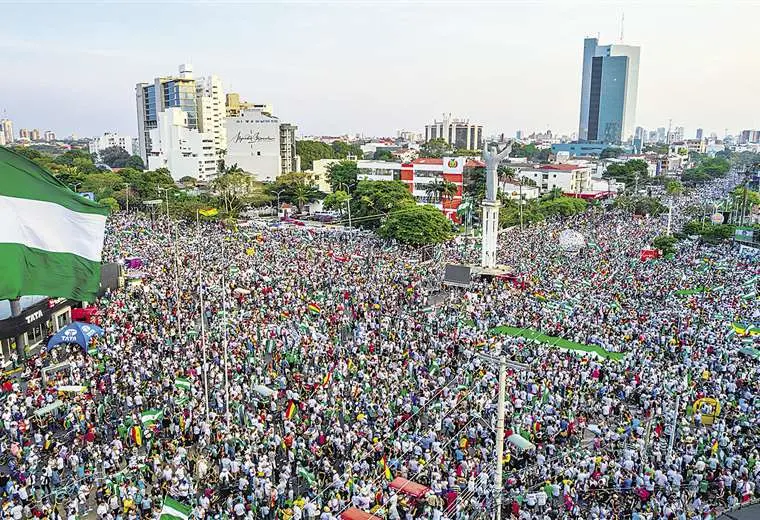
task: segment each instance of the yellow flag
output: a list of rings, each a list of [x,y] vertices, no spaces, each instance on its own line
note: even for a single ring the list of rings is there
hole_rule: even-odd
[[[215,208],[211,208],[207,209],[203,209],[199,210],[200,214],[206,217],[210,217],[215,216],[218,214],[218,210]]]
[[[253,256],[254,252],[255,252],[254,248],[250,247],[251,248],[247,248],[245,252],[247,256]]]

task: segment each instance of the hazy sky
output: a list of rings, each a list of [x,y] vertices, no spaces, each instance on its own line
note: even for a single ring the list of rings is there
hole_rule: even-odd
[[[95,135],[110,130],[136,135],[135,83],[176,72],[179,63],[192,62],[197,74],[218,74],[226,86],[250,101],[271,103],[281,120],[298,124],[300,135],[360,132],[371,135],[393,135],[397,129],[421,130],[425,123],[444,112],[484,123],[487,133],[542,130],[549,128],[566,134],[577,130],[583,37],[599,33],[602,44],[619,41],[621,14],[625,11],[625,43],[641,46],[637,124],[649,128],[667,126],[669,117],[691,137],[698,126],[722,135],[724,129],[760,128],[760,48],[757,43],[760,0],[599,2],[547,1],[438,2],[350,1],[329,3],[301,2],[145,2],[0,2],[0,109],[20,127],[51,129],[59,134]]]

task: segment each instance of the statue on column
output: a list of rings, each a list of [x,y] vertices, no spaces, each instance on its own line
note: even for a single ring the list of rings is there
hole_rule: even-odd
[[[486,173],[486,195],[482,205],[483,214],[482,219],[482,248],[481,267],[485,269],[496,269],[496,260],[499,220],[499,203],[497,196],[498,167],[501,161],[511,153],[513,141],[509,141],[501,150],[485,145],[482,154],[482,158],[485,163]]]
[[[496,147],[490,147],[485,144],[482,154],[482,158],[486,166],[486,200],[491,201],[496,201],[497,193],[498,166],[503,159],[509,156],[514,142],[510,140],[499,152]]]

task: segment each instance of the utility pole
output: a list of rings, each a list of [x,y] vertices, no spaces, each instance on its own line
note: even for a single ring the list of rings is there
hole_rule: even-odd
[[[353,184],[339,183],[338,187],[343,186],[346,188],[346,192],[348,195],[347,203],[348,215],[348,223],[349,229],[352,229],[351,211],[350,202],[351,199],[350,194],[350,189],[354,187],[355,185]]]
[[[502,499],[503,485],[503,458],[504,436],[505,399],[506,387],[506,360],[503,354],[499,359],[499,386],[497,416],[496,439],[496,473],[495,477],[496,495],[496,520],[501,520]]]

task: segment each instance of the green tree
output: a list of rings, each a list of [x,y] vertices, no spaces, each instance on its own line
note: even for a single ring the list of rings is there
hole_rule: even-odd
[[[333,158],[346,159],[349,155],[353,156],[357,159],[362,159],[363,153],[359,145],[354,144],[350,144],[342,141],[334,141],[331,145],[333,152]]]
[[[331,193],[326,196],[323,202],[323,207],[327,210],[335,210],[339,211],[340,215],[343,216],[343,210],[350,198],[346,191],[338,190]]]
[[[608,147],[603,149],[599,156],[600,159],[615,158],[619,157],[620,155],[624,153],[624,149],[617,147]]]
[[[356,161],[343,160],[342,161],[329,165],[327,169],[328,173],[328,181],[333,191],[340,189],[342,184],[346,187],[356,184],[359,171]]]
[[[120,206],[118,202],[115,198],[111,197],[106,197],[99,200],[98,202],[101,204],[109,207],[112,214],[120,210]]]
[[[90,153],[83,150],[75,149],[71,149],[73,150],[68,150],[53,160],[58,164],[69,166],[73,166],[76,159],[82,159],[92,164],[95,162],[92,155]]]
[[[556,198],[544,201],[539,203],[539,209],[545,216],[556,216],[556,215],[565,217],[581,213],[586,210],[588,203],[584,199],[560,196]]]
[[[223,211],[229,217],[236,218],[244,207],[250,204],[260,205],[263,200],[271,200],[270,196],[264,192],[263,185],[235,165],[228,168],[226,172],[215,179],[212,183],[212,187],[216,193]]]
[[[453,235],[452,222],[438,209],[430,205],[410,205],[406,208],[396,213],[391,213],[379,229],[380,236],[407,244],[418,246],[442,243],[450,239]]]
[[[352,218],[360,226],[372,229],[377,228],[380,224],[382,219],[392,212],[417,203],[406,185],[400,181],[360,181],[352,196]]]
[[[635,186],[636,182],[642,182],[648,180],[648,166],[645,160],[638,159],[634,159],[623,163],[613,163],[608,166],[603,175],[604,178],[613,178],[618,182],[625,183],[627,188]]]
[[[332,147],[322,142],[310,140],[302,140],[296,142],[296,152],[301,158],[302,169],[308,170],[312,169],[314,160],[334,158],[334,152]]]
[[[131,168],[136,170],[143,171],[145,167],[143,160],[140,156],[136,155],[131,155],[125,163],[123,167],[127,168]]]
[[[99,155],[102,162],[113,168],[120,168],[125,167],[127,162],[131,156],[126,150],[118,146],[111,146],[101,151]]]
[[[292,172],[278,177],[275,182],[266,186],[266,192],[271,196],[276,197],[277,193],[280,192],[280,200],[292,203],[297,205],[300,213],[306,204],[323,198],[324,194],[318,190],[317,186],[312,177],[308,174],[301,172]]]
[[[390,150],[382,148],[378,148],[373,155],[373,160],[389,161],[393,161],[394,159],[393,153]]]
[[[179,183],[185,186],[195,186],[198,180],[191,176],[185,176],[179,179]]]
[[[106,172],[102,173],[93,173],[85,176],[79,189],[80,192],[93,192],[97,200],[105,198],[112,197],[114,192],[122,188],[123,184],[123,180],[117,173]]]
[[[452,152],[452,147],[442,138],[435,138],[424,143],[420,149],[420,157],[429,158],[439,158],[450,155]]]
[[[653,246],[657,249],[661,251],[663,255],[667,256],[676,252],[675,244],[677,243],[677,239],[674,236],[660,235],[653,240]]]
[[[665,189],[667,194],[673,196],[678,196],[682,194],[684,190],[683,184],[681,182],[674,180],[667,182]]]

